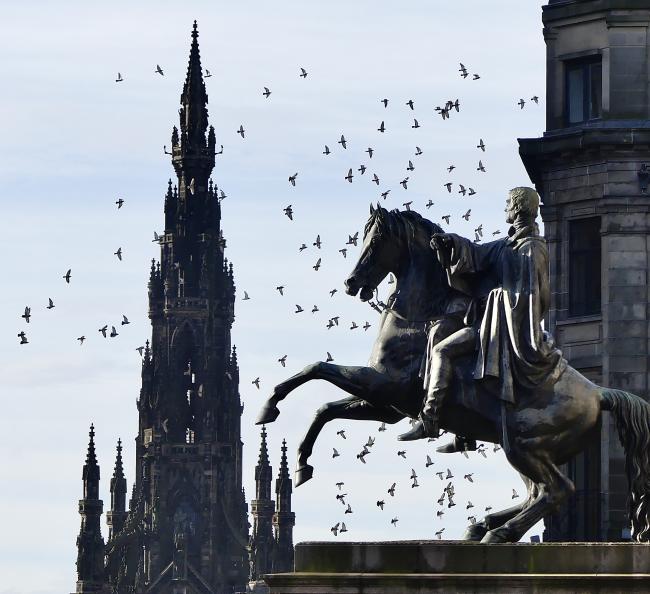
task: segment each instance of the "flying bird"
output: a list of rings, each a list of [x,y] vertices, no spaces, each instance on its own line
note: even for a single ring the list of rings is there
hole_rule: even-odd
[[[123,318],[121,322],[121,325],[126,325],[130,323],[130,322],[127,317],[123,314],[122,316]]]
[[[464,63],[460,63],[460,65],[459,72],[460,72],[462,77],[465,78],[467,78],[468,74],[469,74],[466,68],[463,64]]]
[[[68,284],[69,284],[71,276],[71,269],[68,269],[68,270],[64,276],[63,277]]]
[[[447,189],[448,192],[451,193],[451,188],[452,190],[453,183],[449,182],[448,182],[444,184],[443,184]]]
[[[384,134],[385,131],[385,125],[384,121],[382,121],[379,128],[377,130]]]
[[[289,176],[288,180],[291,184],[291,185],[295,187],[296,183],[296,179],[298,174],[296,171],[296,173],[290,176]]]
[[[115,201],[115,203],[117,206],[118,210],[122,207],[125,201],[121,198],[117,198],[119,199]]]
[[[55,307],[55,306],[52,299],[50,298],[48,298],[48,304],[47,309],[51,309]]]
[[[466,213],[462,215],[462,218],[466,220],[466,221],[470,221],[469,220],[471,213],[471,209],[468,209]]]
[[[283,209],[284,212],[287,217],[291,220],[293,220],[293,212],[292,205],[289,205]]]
[[[347,240],[346,245],[353,245],[356,247],[357,245],[359,232],[358,231],[353,235],[349,235],[348,242]]]
[[[408,189],[407,186],[409,178],[408,176],[399,183],[402,185],[403,189],[407,190]]]
[[[162,76],[164,76],[164,73],[161,67],[157,63],[155,73],[157,73],[161,75]]]
[[[537,104],[539,103],[539,97],[537,96],[533,96],[532,98],[531,96],[531,101],[532,101]]]
[[[479,143],[477,146],[481,151],[485,152],[485,145],[483,139],[480,139]]]
[[[207,69],[204,71],[206,72],[205,77],[208,78],[212,76],[209,70]]]
[[[299,69],[301,70],[301,74],[299,76],[303,78],[306,78],[308,74],[306,70],[302,67]]]
[[[385,503],[384,499],[376,502],[377,507],[378,507],[383,511]]]
[[[242,299],[243,300],[250,300],[250,297],[248,293],[246,292],[248,291],[244,291],[244,295]]]
[[[387,493],[392,497],[396,496],[395,495],[395,492],[396,484],[397,483],[393,482],[389,489],[388,488]]]
[[[79,337],[76,339],[80,342],[80,346],[82,345],[86,338],[83,335]]]
[[[316,263],[313,267],[314,270],[317,271],[320,269],[321,263],[321,258],[318,258],[317,262]]]
[[[372,157],[374,150],[370,147],[369,146],[365,152],[368,153],[369,157],[369,158],[373,158]]]
[[[245,131],[242,124],[241,126],[240,124],[239,130],[238,128],[237,133],[241,135],[242,139],[246,138],[245,137]]]
[[[280,294],[281,295],[283,296],[283,291],[285,287],[283,286],[277,286],[276,289]]]
[[[416,129],[420,127],[420,125],[417,119],[414,119],[414,123],[411,127],[414,129]]]
[[[366,321],[363,326],[364,331],[367,331],[371,326],[371,324],[370,323]]]
[[[300,305],[296,304],[296,309],[294,313],[302,313],[304,310]]]
[[[260,379],[261,378],[257,377],[251,383],[255,385],[258,390],[260,389]]]
[[[445,224],[449,224],[450,216],[452,215],[443,215],[441,218],[447,223]]]
[[[479,165],[478,163],[477,171],[484,172],[486,171],[483,164],[481,160],[479,160]]]
[[[116,330],[115,326],[111,326],[111,331],[109,336],[112,338],[118,336],[118,332]]]
[[[525,105],[525,100],[522,98],[521,97],[517,104],[520,106],[520,109],[523,109]]]
[[[352,183],[353,176],[352,169],[350,168],[347,174],[344,179],[345,179],[350,183]]]
[[[107,334],[106,334],[108,326],[106,325],[105,324],[102,328],[98,329],[98,332],[101,332],[104,338],[108,337],[107,336]]]
[[[433,206],[434,204],[434,203],[430,198],[425,205],[425,206],[427,209]]]
[[[264,97],[268,99],[270,97],[271,93],[271,92],[268,87],[265,86],[264,88],[264,92],[262,93]]]
[[[27,306],[26,306],[24,310],[24,312],[22,316],[21,314],[21,318],[25,319],[26,323],[29,323],[31,315],[31,308]]]
[[[409,160],[407,168],[407,171],[412,171],[414,170],[414,166],[411,160]]]
[[[382,99],[379,101],[383,103],[386,109],[389,101],[389,99],[385,98],[383,99]]]
[[[282,357],[278,359],[278,362],[280,362],[282,366],[282,367],[286,367],[286,362],[287,356],[286,354],[282,356]]]
[[[114,251],[114,255],[116,255],[119,261],[120,260],[121,262],[122,258],[122,251],[121,246],[115,253]]]
[[[27,344],[28,342],[26,335],[24,331],[22,331],[16,335],[21,339],[20,344]]]
[[[321,249],[322,244],[320,236],[320,234],[318,234],[316,240],[313,244],[313,246],[318,247],[316,248]]]
[[[347,145],[346,140],[343,134],[342,133],[340,140],[338,141],[337,142],[342,145],[343,149],[347,149]]]
[[[336,449],[337,448],[333,448],[332,458],[335,458],[341,455],[339,453]]]
[[[138,354],[142,357],[143,356],[143,352],[145,347],[144,346],[140,346],[135,349],[135,350],[140,353]]]
[[[424,154],[419,146],[416,146],[416,152],[414,154],[417,156]]]
[[[328,146],[326,144],[325,146],[325,150],[323,152],[324,155],[329,155],[331,151],[330,150]]]
[[[430,454],[429,456],[427,453],[426,460],[426,465],[425,465],[427,468],[435,463],[431,460]]]
[[[123,82],[124,78],[122,76],[120,72],[117,73],[117,79],[116,77],[115,82]]]

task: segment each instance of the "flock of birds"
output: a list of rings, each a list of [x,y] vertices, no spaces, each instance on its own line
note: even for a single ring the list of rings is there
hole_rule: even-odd
[[[427,470],[435,464],[430,455],[426,454],[424,465],[424,472],[435,476],[441,481],[446,483],[440,495],[435,502],[438,507],[435,512],[436,519],[441,521],[445,513],[445,508],[450,509],[457,505],[454,499],[457,495],[454,471],[448,467],[444,470],[434,472]],[[354,513],[351,502],[347,500],[348,492],[343,493],[344,481],[337,481],[335,485],[335,500],[344,506],[343,519],[336,522],[330,529],[331,533],[335,536],[349,531],[346,523],[347,515]],[[386,490],[389,499],[383,494],[376,501],[376,507],[382,512],[390,508],[397,494],[401,489],[397,481],[393,481]],[[376,437],[370,436],[356,457],[361,463],[366,464],[366,457],[371,454],[376,441]],[[476,512],[471,512],[476,507],[468,498],[464,505],[465,509],[469,514],[466,520],[471,524],[477,523]],[[411,489],[420,487],[418,471],[413,466],[408,477]],[[480,456],[485,459],[489,456],[486,444],[480,443],[474,455]],[[472,484],[476,484],[475,472],[463,474],[462,480]],[[391,513],[389,522],[393,527],[397,527],[400,517]],[[407,460],[407,450],[397,450],[396,455],[403,460]],[[338,429],[335,434],[341,438],[347,440],[345,429]],[[332,458],[339,458],[341,454],[337,448],[332,448]],[[516,489],[512,488],[510,496],[513,500],[520,497]],[[436,537],[441,538],[445,529],[444,525],[435,532]],[[496,444],[491,448],[493,452],[497,452],[502,448]],[[378,430],[380,432],[386,431],[386,424],[382,423]],[[485,513],[489,513],[493,507],[489,505],[484,508]],[[469,459],[469,451],[464,451],[464,456]]]
[[[416,170],[417,158],[425,153],[417,144],[412,154],[405,161],[405,175],[397,185],[397,189],[385,186],[377,171],[371,172],[371,164],[377,149],[369,145],[363,152],[368,158],[342,172],[341,180],[349,184],[365,178],[377,186],[380,200],[385,201],[399,192],[408,192],[409,185]],[[433,473],[441,481],[446,483],[436,502],[440,508],[435,511],[436,519],[442,519],[446,509],[455,508],[457,495],[454,473],[450,468]],[[445,122],[461,112],[461,101],[457,98],[443,100],[434,110]],[[475,187],[449,179],[441,185],[447,192],[469,198],[480,194]],[[380,511],[389,510],[401,487],[395,481],[387,487],[386,494],[376,500],[376,506]],[[119,334],[117,328],[131,323],[124,314],[121,321],[102,325],[97,331],[105,338],[116,338]],[[477,157],[475,170],[480,174],[487,174],[487,168],[484,162],[488,147],[482,137],[476,142]],[[343,492],[344,482],[336,482],[336,501],[344,506],[344,519],[354,513],[347,492]],[[335,143],[323,145],[322,155],[326,158],[333,154],[336,144],[340,151],[348,151],[350,140],[343,132]],[[371,455],[376,438],[371,435],[355,457],[361,463],[366,464],[366,458]],[[358,246],[359,232],[349,233],[347,242],[337,248],[342,257],[346,259],[350,248]],[[319,233],[313,241],[303,242],[298,246],[299,254],[312,248],[320,251],[324,244]],[[294,315],[314,314],[320,311],[318,305],[308,306],[295,303]],[[462,78],[477,81],[482,78],[477,72],[471,74],[464,64],[460,63],[459,72]],[[345,521],[341,519],[329,529],[335,536],[349,531]],[[369,301],[370,307],[380,314],[386,306],[376,292],[375,299]],[[412,467],[408,479],[411,489],[420,487],[418,471]],[[366,319],[362,325],[353,320],[348,327],[350,331],[361,329],[365,332],[373,325]],[[291,202],[283,208],[283,213],[289,221],[295,221],[296,210]],[[295,188],[301,184],[299,170],[287,176],[290,187]],[[328,330],[339,326],[341,322],[340,316],[336,315],[328,318],[326,326]],[[467,519],[471,524],[476,521],[471,500],[466,500],[465,507],[469,514]],[[481,242],[484,236],[483,224],[479,224],[474,228],[475,242]],[[375,131],[382,135],[390,132],[385,119],[381,119]],[[26,306],[21,317],[26,324],[30,323],[33,308]],[[424,462],[424,472],[428,473],[434,463],[428,453]],[[235,132],[242,140],[246,140],[246,130],[243,122]],[[26,331],[22,330],[17,334],[21,345],[29,343]],[[462,480],[472,484],[476,482],[475,473],[463,474]],[[409,98],[404,104],[416,116],[416,102]],[[311,267],[317,273],[322,268],[323,260],[320,255]],[[421,129],[423,118],[413,117],[412,130]],[[476,456],[488,457],[485,444],[480,444]],[[261,94],[267,101],[273,92],[265,85]],[[63,278],[66,284],[70,284],[72,278],[72,269],[68,269]],[[452,214],[444,214],[439,218],[447,225],[451,224]],[[282,367],[286,367],[288,355],[284,354],[276,360]],[[467,208],[461,218],[468,222],[472,215],[472,208]],[[450,163],[446,166],[447,175],[452,176],[457,165]],[[405,200],[400,204],[407,210],[411,210],[414,200]],[[398,515],[389,514],[391,525],[396,527],[399,521]],[[123,249],[119,247],[113,254],[120,262],[123,258]],[[299,78],[306,79],[309,73],[302,66],[299,71]],[[407,460],[407,450],[397,450],[397,457]],[[285,296],[285,285],[274,287],[280,296]],[[430,199],[422,205],[427,211],[436,204]],[[157,63],[154,73],[164,77],[164,70]],[[380,102],[386,110],[392,101],[383,97]],[[118,198],[115,202],[119,211],[125,204],[124,199]],[[259,390],[261,385],[260,376],[250,382]],[[332,448],[332,459],[342,456],[337,448]],[[126,80],[119,71],[114,82],[121,83]],[[336,432],[341,439],[347,439],[344,428]],[[53,300],[48,298],[47,310],[56,308]],[[526,101],[521,97],[517,103],[520,109],[524,109]],[[252,300],[248,291],[243,291],[243,301]],[[445,527],[441,527],[434,534],[441,539]],[[86,339],[86,335],[75,338],[81,346]],[[332,354],[326,351],[326,362],[334,361]],[[336,287],[329,291],[330,299],[339,291]],[[539,98],[535,95],[529,100],[535,104],[539,104]],[[488,232],[494,237],[502,232],[498,229]],[[519,498],[517,491],[512,489],[511,499]],[[227,196],[222,188],[219,198],[223,200]],[[377,431],[386,432],[386,425],[382,424]],[[213,75],[206,68],[204,77],[208,78]],[[387,284],[392,284],[396,281],[391,274]],[[136,348],[141,356],[145,347],[141,346]],[[491,506],[485,506],[486,514],[491,510]],[[154,242],[160,237],[154,232]],[[494,446],[493,451],[497,452],[501,448]],[[463,454],[469,458],[468,451]]]

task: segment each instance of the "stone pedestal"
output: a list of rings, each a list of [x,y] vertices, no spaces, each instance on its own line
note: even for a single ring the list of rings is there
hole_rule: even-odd
[[[598,543],[484,544],[462,541],[399,541],[392,542],[354,543],[314,542],[297,544],[295,551],[295,573],[265,575],[272,594],[432,594],[506,593],[511,594],[544,592],[570,594],[578,592],[644,594],[650,591],[650,545],[631,543]]]

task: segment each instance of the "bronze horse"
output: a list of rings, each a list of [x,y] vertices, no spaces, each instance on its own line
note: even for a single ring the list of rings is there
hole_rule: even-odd
[[[527,497],[521,504],[489,515],[467,528],[464,538],[484,542],[517,542],[534,524],[554,510],[574,491],[574,484],[557,468],[586,447],[587,443],[598,435],[601,411],[611,411],[627,456],[626,468],[631,492],[629,508],[634,540],[650,541],[650,405],[633,394],[596,385],[569,366],[557,382],[532,391],[520,388],[516,390],[516,404],[501,409],[489,386],[471,379],[471,363],[466,365],[460,365],[441,413],[441,427],[450,432],[472,439],[502,444],[507,460],[522,476],[527,487]],[[277,404],[296,388],[313,379],[327,380],[351,395],[347,398],[325,404],[319,409],[298,450],[296,486],[312,478],[314,468],[307,463],[317,436],[326,423],[335,419],[373,420],[393,424],[406,417],[416,418],[422,407],[424,391],[419,373],[426,346],[427,328],[432,321],[449,322],[454,330],[461,321],[445,315],[447,304],[460,296],[448,286],[445,274],[430,246],[431,235],[442,232],[440,227],[412,211],[389,211],[373,207],[366,226],[360,258],[345,284],[347,293],[353,296],[359,294],[362,301],[370,300],[381,281],[392,271],[396,279],[396,286],[381,317],[379,333],[367,366],[344,366],[318,361],[276,386],[260,413],[257,424],[270,423],[280,414]]]

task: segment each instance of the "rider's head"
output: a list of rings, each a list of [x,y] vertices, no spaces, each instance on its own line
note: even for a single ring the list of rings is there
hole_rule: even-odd
[[[517,187],[509,191],[506,207],[507,219],[507,223],[513,223],[516,217],[526,218],[534,221],[538,214],[539,204],[539,195],[533,188],[527,187]]]

